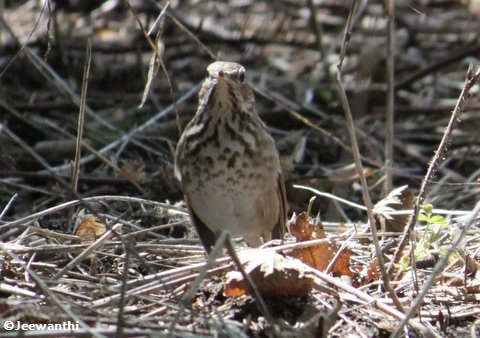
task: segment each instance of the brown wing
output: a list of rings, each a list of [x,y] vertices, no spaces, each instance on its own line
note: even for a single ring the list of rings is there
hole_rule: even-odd
[[[283,239],[287,228],[286,224],[287,220],[287,216],[288,208],[286,196],[286,190],[283,176],[281,172],[280,172],[277,179],[278,185],[278,197],[280,204],[279,219],[272,232],[272,238],[277,239]]]
[[[207,253],[210,253],[212,249],[215,244],[217,238],[215,234],[205,225],[195,213],[191,206],[190,200],[186,194],[185,196],[185,201],[188,208],[189,212],[192,222]]]

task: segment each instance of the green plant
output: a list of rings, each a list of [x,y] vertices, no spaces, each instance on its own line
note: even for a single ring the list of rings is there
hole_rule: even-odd
[[[431,258],[433,252],[442,255],[446,254],[446,248],[442,247],[440,241],[439,241],[442,234],[442,229],[450,225],[449,224],[443,215],[437,215],[433,213],[433,207],[430,203],[422,206],[422,209],[418,219],[422,223],[423,229],[419,238],[415,245],[414,255],[415,261]],[[405,255],[399,262],[401,271],[405,271],[409,269],[411,264],[409,255]]]

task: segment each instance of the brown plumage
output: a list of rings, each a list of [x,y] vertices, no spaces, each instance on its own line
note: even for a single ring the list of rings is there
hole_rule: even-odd
[[[249,85],[244,82],[245,70],[240,64],[229,62],[214,62],[207,67],[208,76],[203,84],[199,94],[199,105],[196,114],[186,127],[177,146],[175,162],[175,174],[181,182],[192,221],[206,250],[210,251],[222,229],[228,230],[233,236],[243,236],[249,246],[258,246],[274,237],[279,238],[285,228],[287,208],[284,183],[281,171],[279,157],[274,141],[256,112],[254,105],[254,95]]]

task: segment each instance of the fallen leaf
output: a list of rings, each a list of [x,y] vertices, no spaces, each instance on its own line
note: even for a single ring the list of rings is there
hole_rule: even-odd
[[[474,285],[472,286],[468,286],[464,288],[459,288],[462,290],[464,294],[479,294],[480,292],[480,285]]]
[[[332,260],[335,256],[338,250],[337,245],[331,241],[324,242],[310,247],[296,249],[292,251],[292,256],[299,259],[310,266],[322,271],[326,270]],[[294,237],[296,237],[298,242],[308,241],[310,240],[326,238],[325,233],[319,221],[317,219],[314,224],[306,213],[302,212],[298,216],[294,215],[290,221],[290,231]],[[348,250],[343,250],[337,258],[330,271],[335,275],[339,276],[344,275],[348,276],[355,280],[355,276],[350,269],[350,254]]]
[[[106,232],[106,228],[105,224],[101,223],[96,216],[91,215],[84,218],[75,231],[75,235],[79,236],[82,242],[92,242],[98,238]]]
[[[376,260],[369,262],[367,269],[367,277],[366,284],[380,279],[381,275],[379,269],[378,263]]]
[[[120,169],[122,176],[133,182],[141,182],[145,181],[145,165],[142,160],[138,159],[135,160],[131,161],[130,161],[123,164]]]
[[[267,297],[297,297],[306,295],[311,290],[313,283],[313,279],[307,275],[302,262],[292,257],[286,257],[274,252],[262,250],[253,250],[240,254],[240,260],[245,267],[245,271],[251,278],[261,294]],[[248,294],[252,294],[247,281],[245,281],[242,274],[238,271],[228,272],[223,294],[228,297],[238,297]]]

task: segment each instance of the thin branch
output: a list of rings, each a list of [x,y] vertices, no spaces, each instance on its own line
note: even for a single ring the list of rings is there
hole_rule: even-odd
[[[82,82],[81,99],[78,119],[77,126],[77,133],[75,150],[75,156],[73,164],[71,188],[74,193],[78,193],[78,181],[79,177],[81,152],[83,139],[84,123],[86,100],[86,96],[88,88],[88,81],[90,72],[91,60],[91,41],[92,40],[88,39],[86,49],[86,60],[84,65],[84,69]],[[70,208],[68,213],[67,228],[71,230],[72,226],[73,208]]]
[[[474,222],[476,218],[480,212],[480,202],[478,202],[473,210],[471,215],[469,219],[454,242],[452,244],[445,255],[441,257],[435,266],[431,274],[426,282],[423,286],[421,291],[415,299],[411,307],[395,330],[391,337],[393,338],[398,337],[409,320],[417,311],[423,302],[425,296],[430,290],[438,276],[444,269],[448,263],[448,259],[452,253],[453,253],[464,238],[467,232]]]
[[[395,94],[394,87],[395,75],[394,77],[395,61],[394,59],[395,55],[395,0],[388,0],[386,3],[386,8],[388,25],[387,44],[387,99],[386,120],[385,155],[385,187],[384,192],[386,196],[392,189],[392,170],[394,162],[393,146],[394,134],[394,104]]]
[[[175,109],[176,105],[180,104],[186,101],[191,97],[197,93],[201,86],[201,81],[194,86],[187,92],[177,99],[176,102],[171,104],[161,111],[137,127],[124,134],[118,139],[98,150],[98,154],[104,154],[113,149],[117,147],[118,145],[128,141],[132,138],[137,134],[141,132],[155,124],[158,120],[166,116]],[[84,164],[89,162],[95,159],[96,155],[88,155],[80,160],[80,164]],[[53,167],[52,170],[56,172],[68,169],[70,165],[60,165],[62,166]]]
[[[185,209],[177,207],[164,203],[139,198],[123,196],[118,196],[106,195],[104,196],[98,196],[82,198],[81,200],[72,200],[50,208],[41,211],[24,217],[20,219],[14,221],[8,222],[0,226],[0,231],[7,228],[15,226],[28,226],[28,222],[29,223],[38,218],[70,207],[84,203],[87,204],[90,202],[113,201],[122,201],[130,203],[140,203],[158,207],[165,208],[178,211],[186,214],[187,213]]]
[[[403,307],[390,284],[389,278],[385,267],[383,255],[380,247],[377,233],[376,224],[373,212],[373,204],[370,196],[358,146],[353,118],[347,96],[341,80],[341,74],[342,66],[351,32],[352,19],[355,8],[356,1],[353,0],[347,21],[345,29],[344,39],[342,45],[340,58],[337,67],[337,74],[336,78],[337,90],[338,95],[343,107],[345,115],[352,148],[352,152],[357,170],[357,173],[360,178],[362,189],[364,203],[367,208],[367,213],[376,253],[376,255],[384,286],[398,310],[404,312]]]
[[[405,247],[412,231],[417,222],[420,209],[423,204],[433,179],[440,165],[440,163],[444,158],[447,146],[450,141],[453,132],[466,103],[467,97],[470,90],[479,80],[480,76],[480,66],[474,74],[473,73],[471,65],[467,72],[467,78],[464,85],[451,116],[450,120],[440,143],[433,157],[423,181],[417,198],[414,207],[414,211],[410,219],[408,224],[405,228],[404,233],[397,248],[392,261],[388,269],[389,274],[393,271],[394,265],[398,262]]]

